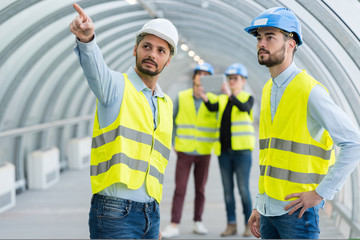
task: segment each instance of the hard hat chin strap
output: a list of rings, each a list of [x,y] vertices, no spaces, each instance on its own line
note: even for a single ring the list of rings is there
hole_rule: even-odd
[[[286,36],[292,38],[294,37],[293,33],[290,33],[281,29],[278,30]]]

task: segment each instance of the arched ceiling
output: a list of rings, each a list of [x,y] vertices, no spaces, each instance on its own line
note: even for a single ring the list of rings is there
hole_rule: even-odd
[[[133,50],[136,32],[149,20],[156,17],[164,17],[172,21],[179,31],[181,43],[185,43],[199,56],[213,65],[217,74],[223,73],[226,67],[235,62],[243,63],[249,69],[248,89],[255,97],[256,106],[254,112],[258,109],[263,85],[270,77],[267,68],[258,64],[256,57],[256,40],[244,31],[254,17],[267,8],[278,6],[288,7],[295,12],[302,24],[304,44],[299,47],[295,59],[298,66],[304,69],[326,86],[335,102],[359,125],[360,121],[360,112],[357,108],[360,104],[360,5],[359,0],[167,0],[85,0],[78,1],[95,23],[97,39],[105,60],[111,69],[125,71],[134,64]],[[25,156],[28,152],[42,148],[57,146],[60,150],[61,163],[66,164],[64,151],[70,138],[81,137],[81,133],[89,134],[91,126],[88,121],[95,111],[95,98],[88,86],[74,51],[75,38],[69,30],[69,24],[77,14],[72,5],[74,0],[0,0],[0,164],[5,161],[13,162],[16,167],[17,190],[26,186]],[[191,76],[196,63],[185,51],[180,50],[158,80],[164,91],[174,98],[178,91],[191,86]],[[351,215],[344,211],[340,211],[354,229],[358,229],[358,205],[359,193],[354,190],[351,195],[353,207]],[[351,176],[352,186],[358,187],[359,177],[358,170]]]
[[[284,6],[293,10],[302,23],[304,42],[296,54],[297,65],[306,70],[328,88],[334,100],[359,124],[360,114],[357,108],[360,103],[359,91],[360,39],[360,3],[356,0],[339,1],[335,0],[186,0],[138,0],[133,6],[124,0],[85,0],[78,2],[91,17],[95,24],[98,43],[109,67],[119,71],[125,71],[135,62],[132,53],[136,31],[146,22],[155,17],[162,17],[170,19],[178,29],[181,42],[186,44],[203,59],[213,64],[217,73],[222,73],[229,64],[236,62],[243,63],[249,70],[248,90],[252,92],[259,103],[262,87],[269,77],[268,68],[258,65],[256,57],[256,40],[243,30],[255,16],[267,8],[277,6]],[[69,30],[68,25],[76,15],[70,0],[53,1],[47,0],[2,0],[0,4],[0,76],[1,80],[0,97],[0,131],[8,130],[56,120],[92,114],[95,106],[95,98],[88,87],[74,52],[75,39]],[[174,97],[179,89],[189,87],[192,70],[197,63],[180,49],[160,78],[159,83],[165,92]]]

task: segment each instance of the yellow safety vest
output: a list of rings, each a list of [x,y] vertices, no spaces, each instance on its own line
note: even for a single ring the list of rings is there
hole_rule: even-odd
[[[154,129],[153,115],[147,101],[145,96],[142,92],[138,92],[129,80],[126,74],[124,74],[125,83],[123,99],[119,114],[116,120],[107,127],[100,129],[96,109],[93,132],[91,155],[91,185],[93,194],[98,192],[115,183],[119,182],[125,184],[130,189],[137,189],[141,187],[146,177],[146,187],[148,194],[160,203],[162,196],[163,182],[165,169],[168,163],[171,147],[172,129],[173,125],[172,116],[172,101],[166,94],[164,98],[158,98],[158,125],[155,131]]]
[[[262,95],[259,132],[259,146],[260,150],[259,163],[260,167],[259,190],[261,194],[265,193],[272,198],[283,201],[286,196],[293,193],[311,191],[315,189],[327,173],[329,166],[334,165],[335,157],[333,147],[333,142],[328,132],[324,131],[320,142],[313,139],[310,134],[307,127],[308,98],[313,87],[319,83],[305,72],[300,72],[288,85],[282,97],[273,120],[271,119],[270,99],[272,84],[272,80],[269,80],[264,87]]]
[[[193,95],[193,89],[189,89],[180,92],[178,100],[178,113],[175,120],[176,129],[175,142],[175,147],[174,145],[175,151],[191,153],[195,151],[200,154],[204,155],[211,154],[214,144],[218,137],[217,134],[217,112],[210,112],[206,107],[204,103],[202,102],[198,111],[196,111]],[[217,96],[211,93],[207,93],[208,98],[216,102]]]
[[[235,106],[233,106],[231,112],[231,142],[232,150],[253,150],[255,143],[255,132],[253,124],[252,110],[250,113],[241,111]],[[219,96],[219,111],[218,126],[218,130],[220,130],[221,123],[223,114],[229,99],[228,95],[223,94]],[[251,95],[245,91],[241,91],[236,97],[239,101],[243,103],[247,102]],[[219,156],[221,153],[221,145],[219,137],[215,147],[215,154]]]

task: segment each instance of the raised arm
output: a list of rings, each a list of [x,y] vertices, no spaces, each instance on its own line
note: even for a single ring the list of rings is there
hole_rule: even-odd
[[[249,98],[247,102],[243,103],[239,101],[236,97],[237,96],[231,95],[229,98],[240,111],[247,112],[250,114],[250,112],[253,106],[254,102],[254,99],[251,95]]]
[[[79,15],[70,23],[70,30],[77,38],[77,44],[75,51],[79,59],[80,64],[90,87],[99,101],[103,106],[113,105],[111,104],[122,96],[124,87],[124,80],[120,72],[110,71],[104,60],[101,52],[96,42],[96,39],[94,31],[94,24],[90,18],[79,5],[75,4],[73,6]]]
[[[218,102],[214,103],[211,103],[208,98],[206,94],[202,92],[200,95],[200,96],[204,102],[205,105],[209,111],[214,112],[218,111],[219,110],[219,106]]]
[[[86,43],[90,42],[94,37],[94,25],[91,19],[78,4],[74,3],[73,6],[78,13],[79,15],[71,22],[69,26],[71,31],[81,42]]]

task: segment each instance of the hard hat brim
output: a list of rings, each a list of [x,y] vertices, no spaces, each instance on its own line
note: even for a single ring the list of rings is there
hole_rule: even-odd
[[[146,34],[151,34],[156,36],[164,40],[170,44],[173,50],[173,55],[175,55],[177,50],[176,46],[173,40],[164,34],[160,32],[153,29],[143,29],[145,30],[140,30],[137,34],[137,35]]]

